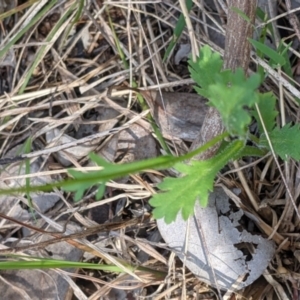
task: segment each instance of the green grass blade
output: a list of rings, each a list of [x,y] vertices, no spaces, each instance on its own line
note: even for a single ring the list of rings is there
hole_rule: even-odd
[[[22,94],[24,91],[32,75],[32,74],[42,59],[45,55],[47,51],[49,51],[51,46],[47,45],[44,45],[39,48],[36,57],[29,70],[27,73],[23,83],[19,90],[18,94]],[[76,4],[73,4],[64,14],[55,25],[50,32],[47,37],[45,41],[46,43],[50,43],[57,33],[62,26],[65,21],[70,15],[72,13],[76,6]]]
[[[183,14],[181,14],[175,27],[172,39],[167,49],[163,58],[163,62],[165,62],[168,57],[175,46],[182,33],[184,29],[186,24]],[[193,5],[193,0],[186,0],[186,5],[188,12],[190,11]]]
[[[39,1],[40,0],[29,0],[29,1],[14,8],[8,11],[4,12],[0,14],[0,20],[4,20],[4,19],[21,11],[24,10],[29,7],[35,3]]]
[[[76,22],[78,22],[82,14],[84,7],[85,0],[79,0],[79,3],[76,14],[72,23],[73,26]]]
[[[28,202],[28,205],[30,209],[32,214],[33,214],[33,209],[34,209],[32,200],[30,194],[29,189],[30,191],[30,178],[26,178],[25,181],[26,188],[27,190],[26,194]],[[32,142],[31,138],[29,138],[25,141],[24,148],[24,153],[30,153],[32,148]],[[30,159],[26,159],[25,162],[25,174],[30,174]]]
[[[39,259],[41,260],[23,261],[10,261],[0,262],[0,270],[26,269],[39,269],[62,268],[79,268],[94,269],[113,272],[125,272],[118,267],[114,265],[107,265],[99,264],[85,263],[69,261],[55,260]],[[136,269],[134,267],[130,267],[131,271],[133,271]]]
[[[0,58],[1,58],[6,55],[6,54],[11,47],[27,32],[28,32],[30,28],[40,20],[57,2],[57,0],[53,0],[48,3],[48,4],[44,6],[44,8],[40,10],[40,12],[35,15],[32,19],[30,23],[29,23],[16,34],[0,51]]]
[[[129,66],[125,55],[121,47],[120,42],[114,28],[113,23],[110,16],[109,11],[107,6],[106,9],[106,10],[108,17],[109,24],[113,35],[113,38],[115,42],[119,55],[123,63],[123,65],[125,69],[129,69]]]
[[[291,78],[293,78],[293,73],[292,68],[288,54],[288,49],[291,47],[292,43],[291,41],[286,47],[283,43],[281,39],[279,46],[278,47],[278,52],[282,55],[286,62],[283,67],[284,72]],[[288,81],[293,85],[294,85],[294,82],[291,80]]]
[[[8,260],[4,261],[0,261],[0,270],[4,270],[37,269],[68,268],[78,268],[100,270],[110,272],[120,273],[124,273],[124,268],[121,268],[115,265],[102,264],[98,264],[79,262],[61,260],[45,258],[33,257],[12,254],[12,255],[7,254],[6,256],[10,258],[8,259],[15,258],[22,259],[23,257],[27,261],[19,260]],[[150,268],[144,267],[137,267],[123,261],[122,265],[129,271],[133,273],[137,270],[147,272],[150,274],[154,275],[156,279],[161,279],[165,278],[166,274],[165,272],[154,270]],[[32,259],[29,262],[28,259]]]
[[[286,62],[283,56],[263,43],[261,43],[255,40],[248,38],[249,42],[258,50],[266,56],[270,58],[273,64],[277,65],[284,66]]]

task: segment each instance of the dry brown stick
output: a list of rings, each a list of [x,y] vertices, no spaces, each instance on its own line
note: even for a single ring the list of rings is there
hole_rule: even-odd
[[[294,29],[299,41],[300,41],[300,23],[295,13],[290,13],[291,9],[291,1],[289,0],[285,0],[286,8],[289,13],[288,18],[289,16],[289,21],[293,28]]]
[[[20,225],[23,227],[27,228],[36,232],[53,236],[54,238],[49,240],[30,245],[11,247],[13,248],[0,249],[0,253],[14,253],[31,249],[40,249],[50,245],[54,243],[65,241],[75,246],[79,245],[71,242],[75,239],[80,239],[90,235],[113,230],[121,229],[130,226],[137,225],[141,219],[135,218],[137,219],[132,219],[128,221],[118,222],[105,224],[101,224],[87,229],[81,232],[71,233],[73,234],[64,235],[65,228],[63,232],[47,231],[41,228],[36,227],[30,224],[24,223],[18,220],[4,214],[0,213],[0,218],[3,218]]]
[[[227,25],[226,34],[224,60],[223,68],[234,70],[238,67],[242,67],[247,72],[250,59],[250,45],[247,39],[252,37],[253,31],[253,25],[255,18],[256,0],[230,0],[228,7]],[[219,113],[215,108],[210,107],[206,115],[203,125],[199,134],[191,146],[191,151],[206,143],[216,136],[220,134],[225,130]],[[218,144],[198,156],[197,159],[207,159],[213,156],[219,148]],[[250,23],[232,9],[232,8],[236,8],[247,16],[252,21]]]

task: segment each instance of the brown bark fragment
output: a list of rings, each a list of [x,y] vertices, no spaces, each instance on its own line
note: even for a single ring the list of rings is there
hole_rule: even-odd
[[[227,20],[226,37],[225,45],[224,64],[223,69],[230,69],[234,70],[238,67],[240,67],[247,71],[250,59],[250,44],[247,39],[252,38],[253,32],[253,25],[255,18],[256,0],[230,0],[229,3],[229,7]],[[233,12],[232,8],[236,8],[241,11],[251,19],[251,25],[242,17],[234,11]]]

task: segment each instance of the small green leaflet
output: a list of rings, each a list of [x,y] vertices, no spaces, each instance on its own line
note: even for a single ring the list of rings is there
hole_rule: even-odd
[[[75,195],[74,200],[77,201],[81,200],[83,196],[85,191],[95,184],[98,186],[98,190],[96,194],[96,200],[100,200],[103,197],[105,190],[107,180],[100,181],[99,179],[96,179],[96,181],[77,183],[65,187],[63,188],[67,191],[74,191]],[[98,166],[100,166],[104,168],[108,168],[112,165],[109,163],[104,159],[100,157],[93,153],[90,154],[91,161],[95,162]],[[87,173],[84,173],[80,171],[72,170],[67,171],[76,179],[83,179],[87,177]],[[104,171],[92,171],[94,172],[90,172],[89,171],[88,176],[94,177],[93,176],[97,177],[98,173]]]
[[[163,192],[154,195],[150,201],[150,204],[154,207],[153,214],[156,219],[160,218],[164,218],[166,223],[170,223],[175,220],[178,213],[181,212],[184,220],[188,219],[189,216],[193,214],[196,200],[198,198],[202,207],[207,206],[209,192],[213,190],[214,179],[217,173],[239,152],[243,149],[244,143],[239,140],[235,140],[226,147],[222,152],[210,159],[205,161],[191,161],[190,165],[179,163],[174,167],[184,176],[177,178],[166,177],[158,186]]]
[[[269,136],[275,153],[281,157],[281,159],[286,160],[292,158],[296,160],[300,160],[300,124],[293,125],[292,127],[290,123],[281,128],[276,127],[273,131],[269,133]],[[269,149],[269,145],[267,140],[265,134],[261,134],[260,145],[267,147]]]
[[[203,92],[207,89],[209,85],[214,84],[216,75],[221,71],[223,62],[219,54],[212,52],[209,46],[205,45],[206,46],[201,47],[199,56],[196,62],[194,62],[191,60],[188,61],[189,65],[189,69],[192,79],[196,82],[199,87],[201,87],[201,91]],[[206,96],[201,93],[201,95]]]
[[[258,102],[258,106],[267,132],[271,132],[275,126],[276,124],[276,116],[278,115],[278,111],[276,109],[276,99],[272,92],[268,92],[268,93],[261,94],[263,93],[258,93],[259,100]],[[252,116],[256,119],[260,133],[264,132],[262,124],[257,111],[256,112],[256,109],[252,111]]]
[[[85,191],[92,187],[94,185],[99,185],[99,180],[92,182],[81,182],[83,183],[74,182],[72,185],[71,183],[67,186],[63,187],[64,190],[70,192],[75,192],[74,201],[76,202],[82,199],[83,195],[84,195]],[[74,178],[75,179],[79,180],[84,179],[87,177],[87,173],[83,173],[83,172],[70,169],[68,171]],[[97,175],[98,171],[93,171],[95,172],[89,172],[88,175],[89,176]],[[102,195],[98,195],[98,191],[96,196],[100,196]],[[101,197],[97,197],[97,200],[101,199],[99,198]]]

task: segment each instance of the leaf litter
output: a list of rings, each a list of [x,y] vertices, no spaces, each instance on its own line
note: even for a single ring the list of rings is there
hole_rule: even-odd
[[[250,233],[240,225],[243,214],[242,210],[232,211],[228,197],[221,188],[217,188],[210,194],[208,207],[202,208],[197,202],[195,208],[195,213],[189,223],[179,214],[174,222],[168,225],[161,219],[158,220],[158,226],[164,239],[170,247],[172,247],[182,260],[185,260],[187,267],[203,281],[225,290],[231,289],[233,284],[237,282],[240,276],[244,276],[243,280],[236,286],[238,290],[250,284],[260,276],[264,272],[275,252],[275,244],[271,241]],[[183,252],[185,241],[185,237],[187,230],[187,226],[189,226],[189,234],[187,250]],[[216,284],[214,281],[214,275],[216,278]],[[209,251],[207,254],[205,248]]]
[[[117,128],[140,112],[134,93],[121,94],[122,105],[105,90],[117,86],[128,86],[132,81],[131,73],[138,82],[138,88],[185,79],[188,73],[185,61],[181,60],[177,66],[174,62],[176,50],[165,66],[160,59],[171,35],[172,24],[169,22],[179,11],[167,3],[135,4],[131,7],[117,3],[112,4],[98,1],[87,1],[85,10],[76,26],[67,18],[68,24],[59,36],[47,41],[48,35],[66,10],[70,8],[74,1],[59,1],[59,5],[40,16],[41,23],[30,29],[23,37],[19,37],[14,49],[8,51],[1,66],[1,158],[15,156],[8,151],[31,137],[33,141],[33,150],[47,149],[46,133],[64,137],[66,141],[93,135],[105,129]],[[195,299],[199,296],[214,299],[213,281],[202,280],[187,271],[181,278],[181,265],[177,259],[167,265],[158,255],[171,259],[171,249],[166,245],[162,246],[158,237],[151,241],[150,236],[159,234],[154,222],[145,223],[128,230],[124,227],[113,236],[107,236],[105,249],[97,247],[97,251],[124,258],[129,262],[149,266],[157,270],[169,271],[165,281],[157,280],[161,287],[146,280],[152,274],[139,272],[141,281],[127,275],[119,278],[112,273],[79,271],[80,279],[69,281],[78,299],[92,298],[123,299],[147,297],[180,297],[185,290],[186,299]],[[299,221],[294,221],[292,211],[285,202],[285,191],[272,160],[267,160],[256,163],[254,159],[244,160],[242,166],[247,175],[249,186],[258,197],[259,211],[253,212],[252,219],[262,218],[268,227],[262,226],[261,231],[271,239],[279,233],[273,230],[277,227],[282,238],[279,253],[269,264],[269,277],[259,277],[250,287],[263,283],[265,294],[274,299],[275,292],[283,299],[290,287],[296,294],[295,281],[298,275],[298,270],[292,253],[283,249],[291,249],[284,243],[291,242],[297,245]],[[72,218],[82,229],[95,225],[95,216],[105,209],[107,213],[103,215],[101,222],[125,221],[139,214],[149,215],[151,208],[148,203],[155,184],[172,171],[150,171],[135,177],[129,177],[123,182],[109,182],[102,201],[95,202],[95,190],[91,189],[84,196],[81,202],[75,204],[70,193],[55,192],[60,201],[56,205],[38,213],[58,222]],[[162,99],[158,89],[143,93],[152,114],[172,150],[176,153],[186,150],[202,122],[201,116],[205,114],[205,107],[189,86],[174,87],[170,84],[168,91],[162,91]],[[154,139],[149,122],[142,117],[132,127],[105,138],[95,140],[91,149],[112,161],[150,157],[160,151],[158,143],[154,146]],[[221,51],[224,15],[221,4],[214,8],[211,1],[206,1],[201,18],[193,18],[197,39],[210,42],[216,50]],[[30,174],[17,173],[18,167],[8,175],[2,170],[3,182],[16,180],[22,176],[44,178],[48,176],[54,181],[59,176],[66,176],[66,169],[58,157],[62,152],[53,153],[49,151],[36,160],[32,158]],[[8,36],[1,38],[1,48],[23,28],[39,10],[37,3],[26,15],[18,13],[2,21]],[[77,153],[80,147],[89,148],[81,144],[68,152],[68,164],[81,170],[91,168],[86,152]],[[2,248],[17,240],[16,235],[19,225],[1,221]],[[129,64],[129,69],[123,67],[113,36],[113,31],[108,25],[108,12],[115,27],[115,31]],[[19,196],[14,205],[26,214],[26,220],[34,224],[35,220],[24,197]],[[230,188],[240,184],[236,176],[228,170],[228,175],[221,175],[218,179]],[[25,94],[17,95],[27,75],[27,71],[38,58],[39,63],[34,69]],[[287,94],[286,111],[296,120],[298,107]],[[140,257],[138,244],[135,239],[148,246],[142,248],[149,260],[136,260]],[[290,187],[296,199],[299,195],[297,181],[291,180]],[[52,44],[39,58],[35,55],[44,43]],[[244,212],[251,207],[242,191],[240,197],[245,207]],[[289,167],[290,174],[296,174],[298,166],[296,162],[292,162]],[[191,42],[184,33],[177,43],[183,45]],[[47,226],[47,219],[36,216],[42,229]],[[269,90],[277,88],[271,78],[266,84]],[[238,291],[239,296],[253,295],[246,289]],[[22,232],[19,245],[28,238]],[[287,273],[279,274],[280,267],[285,267]],[[47,253],[39,251],[35,254],[47,257]],[[10,285],[20,289],[16,283],[11,280]],[[33,168],[34,161],[40,161],[38,167]],[[232,253],[240,253],[235,245]],[[254,227],[251,221],[246,221],[246,225]],[[267,257],[260,266],[265,266],[268,261]],[[183,257],[184,251],[178,251],[178,256]],[[249,271],[256,272],[249,263]],[[182,227],[176,227],[177,236]],[[93,216],[87,213],[94,208]],[[251,243],[258,246],[253,237]],[[125,284],[130,278],[132,285]],[[43,5],[48,1],[42,1],[39,5]],[[202,224],[204,231],[209,230]],[[214,41],[214,32],[218,33]],[[285,9],[281,4],[279,10]],[[144,153],[141,148],[149,150]],[[62,138],[55,142],[63,142]]]

